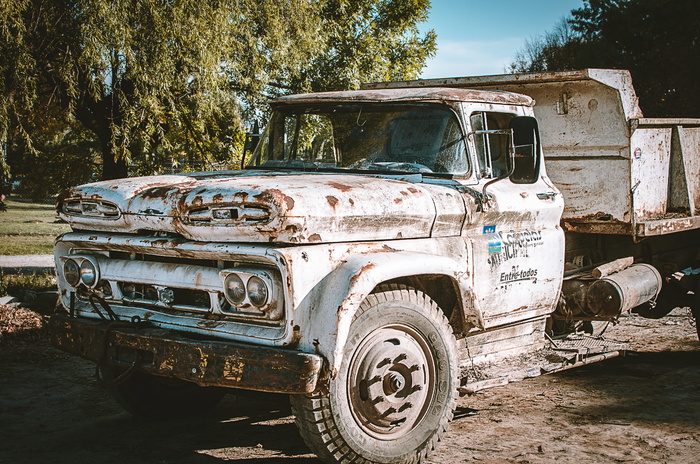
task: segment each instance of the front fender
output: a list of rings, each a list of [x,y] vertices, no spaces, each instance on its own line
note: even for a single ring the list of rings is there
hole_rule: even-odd
[[[465,267],[452,259],[424,253],[405,251],[388,251],[351,256],[318,284],[318,290],[312,300],[312,321],[308,340],[312,339],[316,351],[328,359],[331,376],[335,376],[343,357],[345,345],[353,318],[361,303],[378,284],[397,278],[421,275],[444,275],[453,280],[459,289],[462,302],[473,302],[470,284],[470,275]],[[480,315],[477,310],[475,325],[482,326]]]

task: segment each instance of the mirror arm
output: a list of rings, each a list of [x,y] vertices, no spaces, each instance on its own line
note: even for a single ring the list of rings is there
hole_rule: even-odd
[[[490,199],[490,194],[487,194],[486,191],[487,187],[497,182],[499,182],[510,177],[513,174],[514,170],[514,166],[512,162],[510,167],[508,171],[502,175],[496,178],[489,181],[485,184],[484,185],[482,190],[482,194],[486,199]]]

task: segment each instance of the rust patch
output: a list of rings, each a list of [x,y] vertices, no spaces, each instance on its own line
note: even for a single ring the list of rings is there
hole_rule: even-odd
[[[333,196],[326,196],[327,201],[331,207],[335,209],[338,203],[339,202],[337,198]]]
[[[415,194],[421,193],[420,192],[420,190],[414,187],[408,187],[407,190],[412,193]]]
[[[212,201],[215,202],[222,202],[224,198],[222,194],[218,193],[220,194],[217,194],[212,197]]]
[[[616,222],[576,222],[579,220],[567,220],[562,223],[564,230],[570,232],[603,234],[626,235],[631,235],[633,232],[632,227],[630,223]]]
[[[254,196],[255,199],[262,202],[274,202],[275,198],[282,195],[281,191],[276,189],[270,189],[268,190],[264,190]]]
[[[394,201],[395,204],[398,204],[403,202],[403,198],[395,198]]]
[[[608,213],[602,212],[598,212],[593,215],[586,216],[583,221],[602,221],[607,222],[614,221],[613,216]]]
[[[376,263],[368,263],[360,269],[360,271],[351,278],[350,281],[351,287],[355,285],[358,280],[367,272],[372,269],[376,267]],[[348,300],[352,295],[349,297],[345,299]]]
[[[76,195],[76,191],[69,189],[63,191],[58,195],[56,200],[57,202],[61,202]]]
[[[309,242],[318,242],[322,241],[322,240],[319,234],[314,234],[308,237]]]
[[[278,189],[268,189],[254,196],[255,199],[262,202],[276,203],[277,202],[284,202],[288,211],[294,208],[295,202],[293,198],[286,195]]]
[[[351,206],[354,206],[355,203],[353,199],[351,197],[350,199],[349,197],[348,202]]]
[[[245,202],[249,195],[249,193],[244,191],[242,192],[239,191],[234,194],[234,199],[240,200],[241,203]]]
[[[337,182],[335,182],[331,181],[326,184],[328,185],[339,190],[343,192],[347,192],[352,190],[353,188],[354,187],[350,186]]]
[[[142,197],[149,199],[165,198],[169,193],[180,190],[178,188],[171,186],[163,186],[161,187],[153,187],[143,191],[139,193]]]

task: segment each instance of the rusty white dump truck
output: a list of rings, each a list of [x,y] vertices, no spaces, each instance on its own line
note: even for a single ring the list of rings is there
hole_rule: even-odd
[[[458,394],[620,355],[625,345],[596,336],[601,326],[632,310],[655,317],[679,305],[697,310],[698,245],[700,241],[700,119],[643,119],[628,71],[588,70],[575,72],[497,76],[369,84],[361,90],[286,96],[272,101],[270,120],[242,170],[121,179],[72,188],[59,197],[57,211],[74,229],[56,240],[55,255],[60,298],[64,311],[51,318],[51,338],[57,347],[96,362],[99,377],[127,410],[142,416],[165,417],[204,412],[230,391],[262,391],[289,395],[299,429],[308,446],[326,462],[414,463],[423,460],[448,428]]]

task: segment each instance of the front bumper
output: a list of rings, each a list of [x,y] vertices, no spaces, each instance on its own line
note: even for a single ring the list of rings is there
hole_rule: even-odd
[[[314,392],[319,386],[323,370],[323,358],[318,355],[271,347],[257,346],[225,341],[200,340],[186,337],[176,332],[151,326],[71,317],[63,313],[52,316],[49,327],[52,344],[58,348],[92,361],[114,366],[127,368],[136,363],[139,370],[151,374],[182,379],[203,386],[215,386],[278,393],[301,394]]]

